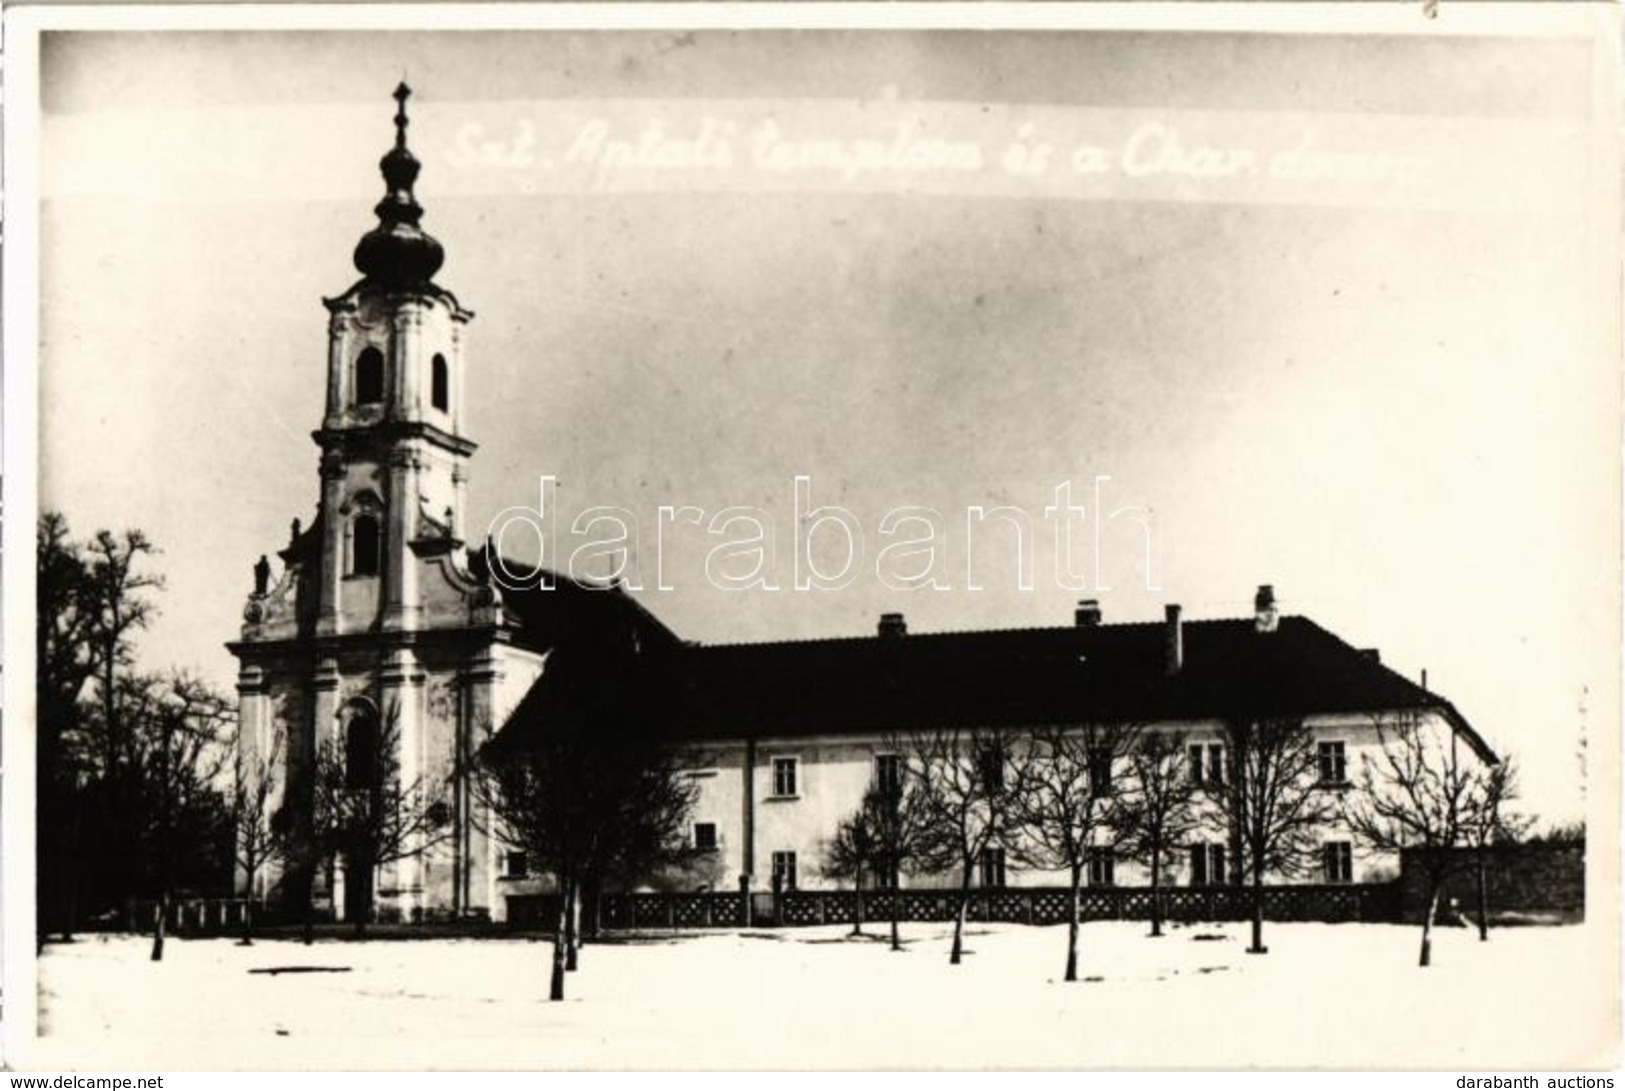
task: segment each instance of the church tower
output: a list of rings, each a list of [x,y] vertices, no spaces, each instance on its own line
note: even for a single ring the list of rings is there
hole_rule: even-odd
[[[364,278],[339,297],[324,301],[330,314],[326,406],[322,427],[313,434],[320,448],[323,580],[315,630],[322,635],[368,631],[411,631],[422,626],[424,610],[413,553],[445,552],[461,544],[466,465],[476,446],[460,432],[463,331],[472,315],[432,279],[445,259],[441,245],[418,226],[423,213],[412,190],[421,166],[407,146],[406,86],[396,89],[395,142],[379,164],[387,191],[375,208],[380,223],[358,241],[353,258]]]
[[[296,519],[274,587],[267,558],[258,563],[240,640],[228,646],[240,662],[239,776],[274,779],[272,810],[295,848],[261,875],[239,866],[239,892],[295,907],[309,901],[323,914],[411,919],[488,914],[495,899],[495,851],[475,818],[468,772],[471,757],[514,699],[540,672],[544,649],[526,648],[520,619],[491,580],[485,549],[464,550],[466,470],[476,445],[464,435],[464,333],[473,315],[433,279],[445,260],[441,244],[423,230],[414,188],[421,165],[408,146],[407,86],[395,90],[394,142],[379,163],[386,191],[374,209],[379,221],[353,249],[360,280],[326,303],[328,336],[324,413],[313,437],[320,451],[316,518],[305,528]],[[422,788],[418,802],[437,811],[401,844],[385,850],[332,848],[317,801],[336,778],[348,792],[385,781]]]

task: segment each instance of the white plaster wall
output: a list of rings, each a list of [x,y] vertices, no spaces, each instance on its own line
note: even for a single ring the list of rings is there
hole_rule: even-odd
[[[697,791],[696,803],[690,817],[690,844],[694,823],[711,822],[717,826],[718,847],[713,861],[701,861],[686,873],[669,877],[673,885],[680,883],[691,890],[706,884],[717,890],[737,890],[740,875],[745,874],[744,768],[746,749],[743,743],[726,743],[695,748],[686,755],[690,780]]]
[[[769,889],[773,851],[789,850],[797,853],[798,885],[805,890],[840,886],[822,875],[827,840],[840,820],[856,810],[873,774],[875,756],[889,750],[879,736],[866,738],[760,739],[752,775],[755,791],[755,890]],[[690,751],[695,764],[709,770],[695,781],[701,789],[693,820],[717,822],[730,882],[744,871],[744,796],[742,768],[745,751],[743,743],[696,745]],[[1349,788],[1327,791],[1356,791],[1364,757],[1380,750],[1373,720],[1368,716],[1317,716],[1309,722],[1316,741],[1344,741]],[[1339,820],[1326,825],[1321,841],[1351,841],[1354,882],[1382,881],[1397,873],[1397,857],[1364,847]],[[772,761],[776,757],[798,758],[798,788],[795,798],[773,798]],[[1157,730],[1181,732],[1187,745],[1225,742],[1219,723],[1210,721],[1158,725]],[[1066,872],[1022,869],[1012,857],[1007,864],[1007,881],[1010,886],[1063,885],[1067,880]],[[1235,863],[1219,807],[1211,803],[1205,807],[1207,827],[1201,840],[1226,845],[1226,869],[1233,874]],[[1116,885],[1149,884],[1149,868],[1119,855],[1114,868]],[[1181,851],[1162,878],[1169,886],[1190,884],[1188,853]],[[957,884],[957,874],[903,876],[906,887],[932,887]],[[1276,875],[1270,881],[1321,882],[1319,869],[1292,879]],[[1430,729],[1448,734],[1450,726],[1434,716]],[[1462,743],[1463,760],[1472,760],[1469,747]],[[1117,776],[1130,775],[1120,764]]]
[[[500,729],[513,709],[544,672],[546,656],[508,645],[492,644],[490,654],[498,675],[492,680],[488,710],[475,708],[470,738],[475,749]],[[470,882],[471,904],[485,907],[494,921],[506,920],[506,898],[511,895],[538,892],[543,886],[535,880],[517,882],[503,878],[508,847],[484,831],[494,828],[494,821],[488,813],[480,815],[469,835],[472,872]]]

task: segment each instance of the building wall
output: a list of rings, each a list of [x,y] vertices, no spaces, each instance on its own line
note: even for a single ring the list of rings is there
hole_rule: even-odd
[[[277,731],[286,739],[280,782],[306,777],[318,748],[337,736],[345,703],[364,699],[380,704],[388,670],[398,673],[390,693],[407,711],[411,768],[434,783],[452,781],[461,745],[470,757],[545,671],[545,657],[501,642],[491,630],[462,642],[421,645],[411,652],[402,681],[401,663],[366,641],[314,661],[290,650],[244,658],[243,735],[263,752]],[[798,887],[821,890],[845,884],[824,874],[828,840],[842,819],[856,810],[873,776],[877,755],[892,752],[882,737],[813,736],[695,743],[685,753],[698,798],[689,825],[712,823],[718,848],[649,881],[652,889],[733,890],[746,875],[753,890],[770,889],[774,852],[794,852]],[[506,878],[507,847],[485,832],[493,827],[465,782],[453,785],[456,820],[454,835],[414,860],[383,868],[375,881],[379,913],[407,918],[483,914],[502,920],[508,896],[541,892],[548,885],[541,877]],[[1363,760],[1379,750],[1371,717],[1336,716],[1311,721],[1317,740],[1344,742],[1346,773],[1353,792]],[[423,583],[428,617],[448,623],[476,614],[454,572],[449,579],[436,559],[426,559]],[[1354,882],[1382,881],[1398,876],[1398,858],[1369,851],[1338,822],[1327,827],[1322,840],[1351,842]],[[1065,873],[1022,868],[1014,856],[1006,856],[1007,883],[1015,887],[1064,884]],[[1217,722],[1160,724],[1157,730],[1181,732],[1187,744],[1223,743]],[[319,906],[342,913],[344,876],[342,866],[317,881]],[[1149,869],[1120,856],[1115,863],[1116,885],[1148,884]],[[774,790],[774,760],[796,760],[796,791],[784,797]],[[1227,867],[1234,878],[1234,850],[1215,808],[1203,841],[1226,846]],[[955,886],[957,873],[904,875],[907,887]],[[1174,886],[1191,882],[1188,854],[1182,852],[1163,880]],[[278,875],[269,868],[256,885],[261,894],[274,886]],[[1313,871],[1297,881],[1323,881]]]
[[[366,701],[383,716],[399,716],[402,779],[418,779],[443,796],[455,816],[451,835],[413,858],[381,866],[375,879],[376,907],[380,917],[404,919],[490,913],[497,904],[496,884],[501,849],[488,838],[489,816],[476,814],[477,802],[466,781],[455,776],[461,751],[464,765],[542,672],[544,656],[496,642],[493,631],[474,631],[455,639],[390,650],[361,639],[314,659],[300,648],[244,649],[239,760],[247,763],[271,751],[273,738],[282,739],[272,777],[276,786],[272,810],[281,805],[289,784],[308,783],[322,747],[338,744],[347,706]],[[343,917],[345,875],[341,863],[316,877],[317,908]],[[270,896],[283,876],[274,865],[256,876],[253,894]],[[249,893],[246,874],[238,874],[238,893]]]
[[[506,898],[511,895],[540,892],[541,884],[534,878],[515,880],[506,877],[508,848],[494,832],[498,826],[489,808],[482,808],[471,787],[465,786],[458,835],[465,844],[471,863],[468,878],[468,911],[473,915],[484,915],[499,921],[506,919]],[[470,753],[474,753],[499,730],[512,710],[544,672],[546,656],[502,644],[489,646],[478,673],[491,672],[491,682],[483,697],[476,693],[469,702]]]
[[[771,883],[772,855],[776,850],[796,853],[798,887],[819,890],[842,885],[823,874],[828,842],[839,822],[858,808],[879,754],[892,752],[881,737],[806,737],[758,739],[749,778],[754,799],[753,822],[747,823],[745,765],[748,749],[743,742],[695,744],[689,752],[699,793],[692,821],[716,823],[719,840],[716,875],[682,888],[669,875],[656,885],[670,889],[733,888],[741,875],[750,874],[753,889],[766,890]],[[1317,742],[1343,742],[1347,785],[1325,789],[1341,796],[1358,789],[1363,761],[1381,752],[1375,722],[1370,716],[1314,717],[1309,723]],[[1340,819],[1325,825],[1320,841],[1350,843],[1351,882],[1380,882],[1398,877],[1398,857],[1366,848]],[[1007,885],[1040,886],[1065,884],[1066,873],[1023,868],[1007,853]],[[1217,804],[1206,805],[1207,827],[1199,840],[1225,846],[1229,878],[1234,878],[1234,848]],[[1160,724],[1155,730],[1181,732],[1187,744],[1224,743],[1218,722]],[[797,789],[793,798],[776,797],[773,790],[773,759],[794,758],[797,762]],[[1149,884],[1149,868],[1118,855],[1114,869],[1115,885]],[[904,875],[905,887],[933,887],[957,884],[957,874]],[[1182,852],[1163,881],[1184,886],[1192,881],[1188,853]],[[1271,875],[1271,881],[1324,882],[1327,878],[1317,866],[1297,876]],[[747,825],[754,825],[754,868],[747,865]],[[1447,733],[1450,727],[1435,718],[1430,729]],[[1129,776],[1126,766],[1120,764],[1116,776]]]

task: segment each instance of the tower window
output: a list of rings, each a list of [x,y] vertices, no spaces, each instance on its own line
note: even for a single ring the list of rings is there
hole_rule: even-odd
[[[380,564],[380,526],[376,517],[364,514],[357,517],[353,523],[352,538],[351,574],[358,576],[375,576],[379,574]]]
[[[360,353],[356,361],[355,370],[355,396],[357,405],[369,405],[382,403],[384,399],[384,361],[382,353],[375,347],[368,347]]]
[[[432,360],[431,389],[431,400],[434,409],[444,412],[449,411],[449,367],[444,357],[437,353]]]

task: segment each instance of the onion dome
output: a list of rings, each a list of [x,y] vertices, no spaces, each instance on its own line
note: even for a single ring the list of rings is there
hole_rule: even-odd
[[[422,165],[406,146],[406,101],[412,92],[403,81],[393,93],[398,105],[394,121],[396,132],[395,144],[380,161],[380,169],[386,185],[386,194],[374,209],[380,224],[361,238],[354,252],[354,264],[369,280],[386,287],[401,288],[427,284],[443,264],[444,254],[441,244],[419,228],[419,221],[423,211],[415,199],[412,188]]]

